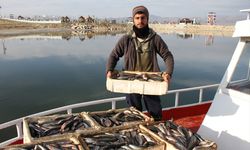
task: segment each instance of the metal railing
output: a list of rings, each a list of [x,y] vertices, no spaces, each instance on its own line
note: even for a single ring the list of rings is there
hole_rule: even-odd
[[[111,103],[111,105],[112,109],[116,109],[116,103],[119,101],[124,101],[125,99],[125,97],[117,97],[115,98],[110,98],[92,101],[74,104],[61,107],[45,111],[27,116],[26,117],[35,117],[40,116],[53,114],[66,111],[68,115],[69,114],[72,114],[72,110],[78,108],[94,105],[102,104],[107,103]],[[219,84],[212,84],[214,85],[210,85],[195,87],[182,89],[172,90],[168,91],[168,95],[171,94],[175,94],[175,105],[172,107],[168,107],[167,109],[179,107],[179,96],[182,92],[199,91],[199,101],[198,103],[203,103],[203,95],[204,89],[219,87]],[[23,138],[22,123],[22,122],[25,117],[24,117],[17,119],[1,124],[0,125],[0,130],[14,126],[16,126],[17,136],[17,137],[10,139],[1,143],[0,142],[0,147],[2,147],[10,144],[18,140]],[[189,106],[197,104],[197,103],[192,104],[182,105],[183,106]]]

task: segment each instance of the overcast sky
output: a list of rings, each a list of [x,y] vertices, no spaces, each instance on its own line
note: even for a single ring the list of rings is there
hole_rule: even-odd
[[[127,17],[131,16],[131,11],[134,6],[141,5],[147,6],[151,15],[155,15],[163,17],[205,17],[209,11],[213,11],[217,13],[217,16],[237,16],[244,15],[238,11],[244,9],[250,9],[250,0],[0,0],[0,12],[2,16],[9,16],[9,14],[19,15],[26,16],[43,15],[56,16],[65,16],[65,15],[73,17],[86,16],[94,16],[98,18],[119,17]]]

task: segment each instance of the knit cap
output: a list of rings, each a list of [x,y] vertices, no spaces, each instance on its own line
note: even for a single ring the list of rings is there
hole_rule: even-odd
[[[133,8],[132,15],[133,17],[138,13],[140,12],[146,15],[148,20],[149,16],[149,14],[148,9],[144,6],[135,6],[137,7]]]

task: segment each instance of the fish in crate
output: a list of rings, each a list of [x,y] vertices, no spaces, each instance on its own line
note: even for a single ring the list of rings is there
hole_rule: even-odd
[[[156,123],[155,124],[146,126],[147,130],[148,129],[157,135],[160,139],[166,143],[166,145],[167,149],[176,150],[194,150],[192,149],[199,150],[215,150],[218,148],[217,147],[216,143],[209,140],[207,140],[203,138],[198,134],[197,133],[193,133],[191,130],[184,127],[180,125],[175,124],[174,122],[170,121],[166,120],[168,121]]]
[[[162,78],[163,72],[148,72],[128,71],[123,71],[117,72],[119,71],[114,71],[110,78],[107,78],[106,83],[106,87],[108,91],[119,93],[134,93],[148,95],[163,95],[167,94],[168,88],[168,83],[164,81],[163,76]]]
[[[45,137],[55,135],[59,135],[68,133],[72,133],[76,130],[81,130],[93,127],[93,122],[84,118],[79,114],[65,114],[61,115],[55,115],[47,116],[35,117],[25,118],[24,121],[24,127],[23,125],[24,131],[24,143],[28,143],[33,141],[34,140]]]
[[[3,149],[6,150],[84,150],[81,144],[78,139],[78,138],[71,136],[60,136],[62,137],[50,138],[50,139],[48,138],[43,140],[39,140],[35,142],[23,144],[16,145],[4,147]]]
[[[133,107],[129,107],[131,108],[119,109],[112,109],[107,111],[91,112],[84,115],[86,115],[90,117],[98,124],[102,127],[109,127],[128,126],[136,125],[141,123],[141,124],[153,121],[153,119],[144,114]]]
[[[79,137],[79,141],[82,141],[83,145],[85,145],[84,149],[90,150],[94,150],[98,149],[105,150],[133,150],[137,149],[154,150],[162,150],[166,147],[165,146],[162,142],[158,141],[153,137],[138,128],[132,128],[134,129],[130,129],[122,130],[112,131],[105,133],[91,135],[85,136],[87,135],[80,135]]]

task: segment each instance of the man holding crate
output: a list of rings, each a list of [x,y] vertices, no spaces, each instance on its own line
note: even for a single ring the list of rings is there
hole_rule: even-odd
[[[164,81],[169,83],[173,72],[174,66],[174,61],[172,53],[169,50],[166,44],[159,35],[150,28],[148,26],[149,13],[147,8],[143,6],[138,6],[133,9],[132,13],[133,19],[133,29],[127,34],[121,37],[120,39],[111,53],[108,60],[106,69],[107,73],[107,78],[111,78],[112,74],[117,63],[120,57],[124,57],[124,70],[128,71],[151,72],[160,72],[160,70],[157,59],[157,53],[163,59],[166,65],[166,69],[162,75]],[[158,95],[143,95],[134,93],[132,94],[126,94],[126,99],[129,106],[132,106],[141,111],[142,111],[142,104],[141,100],[143,99],[147,110],[152,117],[156,120],[161,120],[162,116],[162,108],[160,98]]]

